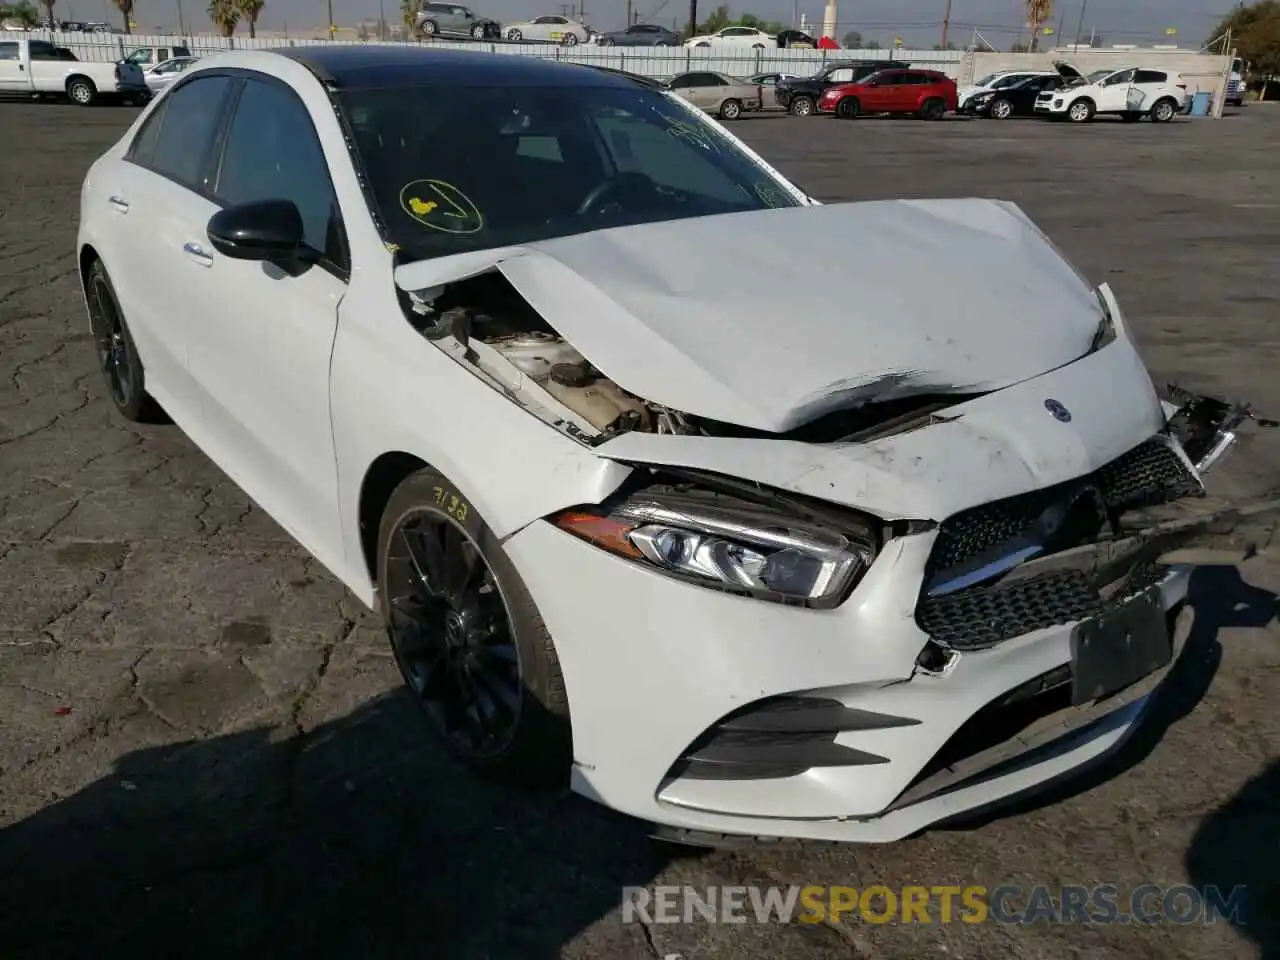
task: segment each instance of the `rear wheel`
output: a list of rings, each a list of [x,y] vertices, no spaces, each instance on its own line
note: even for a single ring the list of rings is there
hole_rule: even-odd
[[[742,110],[742,105],[738,100],[730,99],[723,102],[719,109],[719,117],[724,120],[736,120],[741,116]]]
[[[1152,121],[1158,123],[1166,123],[1171,121],[1176,113],[1176,106],[1172,100],[1166,98],[1158,101],[1152,107],[1149,115]]]
[[[574,46],[578,44],[579,40],[575,33],[569,32],[564,35],[562,42],[564,46]]]
[[[940,99],[932,98],[925,101],[921,108],[920,113],[921,118],[927,120],[939,120],[945,115],[945,103]]]
[[[429,468],[408,477],[392,494],[381,520],[378,542],[379,603],[394,656],[406,685],[446,748],[473,770],[525,785],[563,784],[573,758],[568,703],[559,663],[550,635],[517,571],[478,512],[445,477]]]
[[[860,114],[860,103],[856,97],[845,97],[838,102],[836,108],[836,117],[843,119],[854,119]]]
[[[79,106],[88,106],[92,104],[97,94],[97,90],[92,81],[84,77],[74,77],[68,81],[66,91],[69,98]]]
[[[470,34],[473,40],[481,40],[485,38],[487,31],[486,25],[478,24],[471,28]]]
[[[112,283],[105,267],[100,260],[94,260],[85,279],[85,292],[92,334],[99,363],[111,400],[120,414],[130,422],[159,423],[166,419],[162,410],[145,389],[145,370],[127,325]]]
[[[522,32],[518,29],[511,29],[507,31],[506,37],[510,41],[517,42],[522,40]]]
[[[422,22],[419,28],[419,32],[424,36],[429,38],[435,36],[439,29],[433,20],[427,20]]]
[[[814,110],[814,102],[812,98],[807,96],[795,96],[791,101],[788,109],[791,114],[797,116],[809,116],[813,114]]]

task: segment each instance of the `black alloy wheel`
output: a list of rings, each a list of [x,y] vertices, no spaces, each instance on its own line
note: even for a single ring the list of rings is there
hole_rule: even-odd
[[[119,412],[130,421],[144,423],[165,422],[164,414],[145,390],[145,371],[121,311],[113,286],[101,261],[94,261],[84,284],[91,331],[98,360],[111,400]]]
[[[521,718],[523,673],[508,608],[493,573],[468,533],[448,516],[425,506],[408,512],[397,520],[387,552],[387,598],[392,648],[404,679],[428,716],[453,749],[464,756],[484,761],[501,755],[511,745]]]

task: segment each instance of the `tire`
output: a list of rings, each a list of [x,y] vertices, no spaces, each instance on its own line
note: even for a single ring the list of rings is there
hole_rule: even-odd
[[[572,758],[572,739],[565,685],[552,639],[525,585],[494,534],[474,508],[444,476],[428,468],[411,475],[393,491],[380,522],[377,550],[379,606],[394,656],[407,689],[448,751],[474,772],[523,786],[562,786],[567,781]],[[483,715],[495,722],[487,730]]]
[[[1177,113],[1177,106],[1174,101],[1168,98],[1162,98],[1153,105],[1149,113],[1150,119],[1156,123],[1167,123],[1173,120]]]
[[[579,40],[575,33],[569,32],[562,39],[562,44],[569,47],[576,46],[579,42]]]
[[[1001,120],[1005,120],[1012,116],[1013,112],[1013,106],[1011,102],[1003,98],[998,98],[993,100],[988,109],[988,116],[994,119]]]
[[[720,119],[728,121],[738,120],[741,117],[743,110],[741,103],[735,99],[728,99],[721,103],[718,113]]]
[[[1095,112],[1095,107],[1092,101],[1086,98],[1082,98],[1070,104],[1066,111],[1067,118],[1074,123],[1085,123],[1089,122],[1094,118]]]
[[[80,76],[74,76],[67,81],[66,90],[67,96],[76,104],[82,106],[90,106],[97,97],[97,88],[90,79]]]
[[[857,118],[860,113],[860,103],[856,97],[844,97],[837,103],[835,113],[838,118],[849,120]]]
[[[434,21],[430,20],[424,20],[419,28],[419,32],[423,35],[429,37],[434,37],[438,32],[438,27]]]
[[[138,423],[162,423],[168,420],[157,403],[145,390],[145,369],[127,325],[111,280],[102,260],[94,260],[84,281],[86,301],[94,344],[109,396],[117,410],[126,420]]]
[[[945,114],[946,108],[944,101],[936,98],[930,98],[923,103],[921,107],[920,114],[921,119],[936,121],[942,119]]]
[[[598,45],[603,46],[613,46],[614,42],[611,38],[603,37],[599,40]]]
[[[812,97],[805,95],[799,95],[793,97],[788,107],[788,111],[791,115],[798,116],[813,116],[815,104]]]
[[[518,42],[522,40],[522,32],[517,29],[510,29],[506,35],[506,39],[513,42]]]
[[[481,24],[477,24],[471,28],[470,34],[472,39],[478,41],[482,40],[485,38],[487,31],[487,27]]]

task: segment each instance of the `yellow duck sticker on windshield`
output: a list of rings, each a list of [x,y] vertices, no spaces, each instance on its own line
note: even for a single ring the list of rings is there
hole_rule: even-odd
[[[409,182],[403,187],[400,196],[401,208],[422,226],[445,233],[458,234],[469,234],[478,232],[484,225],[484,219],[474,202],[453,184],[437,179],[422,179]]]

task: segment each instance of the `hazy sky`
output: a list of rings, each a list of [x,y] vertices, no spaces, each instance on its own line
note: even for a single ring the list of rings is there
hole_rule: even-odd
[[[1086,5],[1083,29],[1086,38],[1095,27],[1107,44],[1171,42],[1164,34],[1166,27],[1177,27],[1179,45],[1200,45],[1235,0],[1082,0]],[[887,46],[899,35],[911,46],[930,47],[939,41],[946,0],[845,0],[839,5],[837,37],[852,29]],[[1014,0],[952,0],[950,40],[964,45],[976,26],[996,48],[1005,49],[1025,31],[1023,4]],[[264,29],[305,33],[324,28],[327,0],[267,0],[259,25]],[[136,0],[135,17],[141,33],[159,27],[176,28],[178,3],[182,3],[188,30],[207,21],[207,0]],[[467,0],[476,12],[508,22],[561,11],[561,0]],[[598,29],[615,29],[625,22],[626,0],[577,0],[586,4],[586,21]],[[683,24],[688,18],[688,0],[632,0],[643,18],[670,26],[674,18]],[[101,18],[116,22],[119,15],[107,0],[57,0],[56,9],[59,18]],[[734,0],[730,9],[790,23],[795,8],[792,0]],[[379,0],[333,0],[335,22],[349,26],[379,16]],[[1050,22],[1064,42],[1074,38],[1081,13],[1081,0],[1056,0]],[[798,8],[816,28],[821,26],[824,0],[798,0]],[[388,21],[398,20],[399,0],[381,0]],[[700,17],[717,5],[716,0],[699,0]]]

